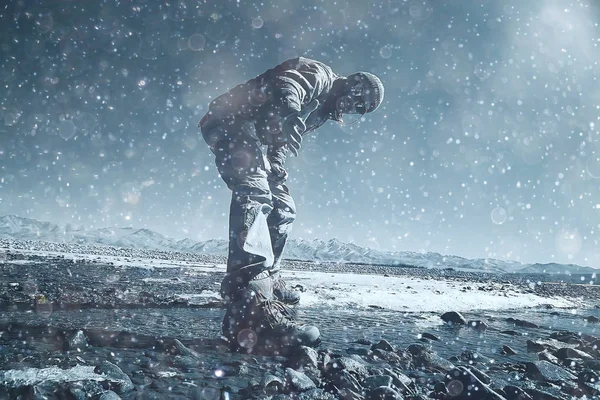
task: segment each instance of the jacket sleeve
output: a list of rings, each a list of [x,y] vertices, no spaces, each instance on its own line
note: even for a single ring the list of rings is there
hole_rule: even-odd
[[[270,163],[275,164],[279,164],[280,166],[284,166],[287,156],[288,151],[288,147],[284,145],[269,145],[267,149],[267,157]]]
[[[286,61],[271,71],[269,82],[272,89],[271,100],[269,104],[271,118],[282,120],[291,115],[300,113],[304,107],[312,101],[329,92],[338,76],[326,65],[319,62],[303,58]],[[270,161],[284,165],[288,151],[287,146],[279,144],[272,144],[268,146],[267,155]]]

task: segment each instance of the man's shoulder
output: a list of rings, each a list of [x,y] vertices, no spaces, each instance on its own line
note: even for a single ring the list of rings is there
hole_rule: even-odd
[[[300,56],[295,58],[284,61],[281,65],[282,67],[287,68],[296,69],[300,69],[308,67],[315,67],[324,69],[329,71],[333,71],[328,65],[323,62],[305,57]]]

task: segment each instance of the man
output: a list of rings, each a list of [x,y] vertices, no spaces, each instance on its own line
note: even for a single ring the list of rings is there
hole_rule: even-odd
[[[285,353],[299,345],[316,346],[320,341],[320,333],[317,327],[297,324],[291,309],[283,303],[298,304],[299,293],[287,290],[279,275],[282,254],[296,214],[296,207],[286,185],[287,172],[284,168],[287,152],[298,155],[303,135],[316,129],[329,120],[341,121],[344,114],[364,114],[376,110],[383,100],[384,88],[378,77],[366,72],[359,72],[346,77],[337,76],[329,66],[317,61],[301,57],[285,62],[218,97],[210,103],[209,110],[199,123],[204,139],[215,156],[215,162],[220,175],[232,192],[229,221],[229,250],[226,275],[221,285],[221,293],[228,306],[223,322],[223,333],[235,349],[251,351],[257,346],[277,354]],[[267,146],[265,155],[261,146]]]

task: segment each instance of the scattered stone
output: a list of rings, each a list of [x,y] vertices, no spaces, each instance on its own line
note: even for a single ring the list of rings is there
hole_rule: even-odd
[[[71,350],[78,351],[76,350],[82,351],[88,347],[88,343],[83,331],[79,330],[68,340],[69,349]]]
[[[546,391],[534,388],[526,388],[525,391],[535,400],[564,400],[564,398],[555,395]]]
[[[570,348],[566,347],[567,348],[561,348],[557,350],[554,354],[558,359],[563,360],[571,358],[580,359],[591,360],[595,358],[580,350],[574,348]]]
[[[353,354],[361,356],[368,358],[372,357],[373,353],[369,348],[363,348],[365,347],[357,348],[356,349],[355,347],[346,349],[347,354]]]
[[[315,383],[308,377],[304,373],[296,371],[290,368],[286,368],[285,373],[286,379],[290,386],[298,391],[302,392],[311,389],[316,388]]]
[[[397,370],[392,370],[384,367],[384,373],[392,377],[394,386],[399,389],[402,393],[406,395],[411,394],[415,394],[417,389],[414,381],[409,377],[405,375],[400,371],[396,369]]]
[[[459,325],[466,325],[467,323],[466,319],[458,312],[454,311],[450,311],[441,315],[441,318],[444,322]]]
[[[503,330],[499,332],[502,334],[504,334],[512,336],[522,336],[522,334],[516,331],[512,330]]]
[[[556,364],[558,365],[560,360],[555,356],[548,351],[546,350],[545,350],[539,353],[538,354],[538,359],[543,361],[547,361],[551,363]]]
[[[202,360],[202,356],[200,354],[193,350],[188,348],[181,342],[177,339],[175,339],[174,342],[176,348],[180,353],[181,355],[191,357],[198,360]]]
[[[88,400],[91,398],[98,396],[105,391],[101,384],[97,381],[86,380],[84,381],[74,382],[70,384],[69,390],[76,400]]]
[[[379,358],[380,359],[387,361],[393,364],[397,364],[402,362],[402,359],[395,353],[391,351],[387,351],[379,349],[377,349],[373,351],[373,355]]]
[[[121,400],[121,397],[116,393],[113,391],[109,390],[104,392],[99,396],[98,400]]]
[[[546,350],[553,352],[557,351],[561,346],[562,348],[561,344],[555,340],[551,340],[538,339],[534,341],[532,340],[526,340],[527,350],[531,352],[538,352]]]
[[[509,385],[508,385],[503,388],[504,393],[506,394],[507,400],[533,400],[533,398],[527,393],[522,389],[520,387]]]
[[[274,375],[270,374],[266,374],[261,381],[260,385],[265,392],[270,393],[277,393],[283,390],[285,386],[284,379]]]
[[[472,399],[501,400],[505,400],[504,398],[493,390],[483,382],[474,374],[465,367],[457,367],[446,373],[445,382],[448,396],[453,399],[460,400]]]
[[[378,342],[378,343],[371,346],[371,350],[374,350],[378,349],[390,352],[392,352],[396,351],[394,347],[387,340],[383,339]]]
[[[509,346],[507,345],[503,345],[501,351],[500,349],[500,354],[509,356],[518,354],[517,353],[517,352]]]
[[[115,388],[118,393],[125,393],[134,389],[134,386],[130,378],[116,365],[108,361],[103,361],[99,366],[95,367],[94,371],[95,373],[105,375],[110,382],[109,388]]]
[[[562,342],[575,345],[582,345],[583,343],[582,339],[581,338],[578,334],[568,331],[558,331],[551,334],[550,333],[550,338]]]
[[[298,369],[301,367],[305,367],[318,368],[319,353],[313,348],[305,346],[301,346],[298,350],[296,350],[290,358],[290,364],[294,369]]]
[[[316,388],[314,389],[310,389],[306,391],[299,394],[298,396],[298,400],[334,400],[337,398],[332,394],[327,392],[320,388]]]
[[[386,386],[391,387],[393,383],[393,378],[389,375],[373,375],[365,378],[362,384],[365,389],[369,390],[373,390],[381,386]]]
[[[566,380],[572,380],[576,379],[576,376],[559,366],[546,361],[525,362],[527,376],[528,375],[532,380],[555,382],[560,382]]]
[[[584,360],[583,365],[583,366],[591,369],[595,371],[600,371],[600,360]]]
[[[405,400],[400,393],[388,386],[381,386],[369,392],[366,397],[366,400]]]
[[[539,325],[536,324],[528,321],[523,320],[510,317],[506,319],[506,321],[515,325],[516,326],[528,328],[539,328]]]
[[[439,337],[433,334],[432,334],[425,332],[422,335],[421,333],[421,337],[424,338],[436,341],[439,341]]]

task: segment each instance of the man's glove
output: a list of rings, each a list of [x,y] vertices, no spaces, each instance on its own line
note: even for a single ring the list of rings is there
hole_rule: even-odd
[[[270,166],[270,170],[268,174],[268,180],[276,184],[277,185],[281,185],[285,183],[288,177],[288,173],[284,167],[280,163],[272,162]]]
[[[293,155],[297,156],[302,143],[302,135],[306,129],[305,121],[308,117],[320,104],[319,100],[314,99],[299,113],[290,115],[283,121],[281,129],[283,142],[286,144]]]

